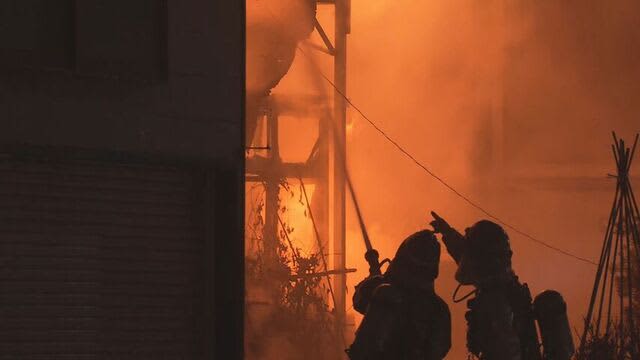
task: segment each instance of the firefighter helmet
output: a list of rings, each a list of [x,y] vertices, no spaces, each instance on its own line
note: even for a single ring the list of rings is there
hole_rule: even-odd
[[[438,269],[440,257],[440,246],[433,232],[428,230],[422,230],[411,235],[404,240],[399,247],[387,271],[387,275],[408,285],[420,287],[422,283],[429,282],[438,277]]]
[[[486,220],[481,220],[466,230],[466,236],[467,248],[465,252],[465,257],[473,262],[477,266],[474,266],[480,277],[495,275],[511,269],[511,262],[512,252],[508,235],[501,226],[493,222]]]

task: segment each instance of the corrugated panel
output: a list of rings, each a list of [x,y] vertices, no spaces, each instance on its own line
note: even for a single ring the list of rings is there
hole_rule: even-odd
[[[203,308],[203,264],[202,185],[195,173],[177,168],[153,166],[130,166],[105,163],[58,163],[5,161],[0,164],[0,359],[63,359],[67,360],[104,359],[202,359],[202,338],[197,319]]]

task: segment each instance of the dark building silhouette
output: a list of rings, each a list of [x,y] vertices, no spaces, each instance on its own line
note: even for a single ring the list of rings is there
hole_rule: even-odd
[[[8,0],[0,2],[0,227],[0,359],[185,359],[242,358],[243,255],[243,170],[244,2],[213,1],[119,0]]]

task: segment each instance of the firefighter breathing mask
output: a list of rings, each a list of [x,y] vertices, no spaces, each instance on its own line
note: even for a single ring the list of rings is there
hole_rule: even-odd
[[[466,229],[464,239],[465,246],[461,257],[456,275],[456,280],[462,284],[467,285],[476,285],[485,278],[494,277],[511,270],[511,260],[512,252],[510,248],[509,239],[505,231],[499,225],[487,220],[483,220]]]

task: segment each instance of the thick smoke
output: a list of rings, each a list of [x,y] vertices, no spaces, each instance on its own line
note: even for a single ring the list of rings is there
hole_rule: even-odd
[[[547,242],[587,258],[597,259],[615,185],[605,174],[614,172],[610,147],[612,129],[629,139],[640,129],[638,93],[639,77],[640,5],[633,1],[539,2],[517,1],[399,1],[371,4],[354,0],[349,63],[349,95],[366,113],[435,172],[506,221]],[[365,122],[353,113],[354,128],[349,145],[350,162],[368,223],[374,230],[374,240],[383,253],[391,257],[402,238],[428,223],[428,210],[435,209],[460,229],[487,216],[469,206],[398,153]],[[594,267],[548,250],[507,229],[513,241],[515,270],[535,294],[547,288],[558,289],[567,298],[572,326],[581,329],[595,271]],[[450,304],[454,322],[454,346],[449,358],[464,357],[464,304]],[[452,261],[443,258],[442,271],[436,286],[447,300],[454,286]],[[353,228],[351,262],[365,269],[357,228]]]
[[[640,101],[636,98],[640,92],[640,4],[631,0],[542,2],[494,0],[427,1],[415,0],[375,1],[353,0],[351,32],[348,44],[348,95],[367,115],[420,160],[462,192],[508,222],[546,242],[586,258],[598,258],[615,184],[606,175],[615,171],[610,148],[612,129],[630,140],[640,129]],[[392,256],[403,238],[428,224],[430,210],[435,210],[460,229],[487,216],[467,204],[405,158],[352,109],[349,113],[348,160],[365,219],[375,245],[383,256]],[[560,291],[567,299],[572,326],[580,330],[596,268],[537,245],[508,228],[514,252],[514,268],[523,281],[528,283],[534,295],[548,288]],[[465,303],[455,304],[448,300],[455,285],[453,274],[456,265],[443,253],[440,276],[435,287],[449,303],[453,316],[454,344],[449,359],[465,358]],[[317,77],[306,59],[298,54],[287,74],[273,90],[276,95],[331,93],[317,86]],[[355,219],[348,218],[348,267],[358,267],[356,275],[349,275],[349,297],[355,284],[366,274],[363,245]],[[318,17],[330,34],[333,27],[330,8],[318,7]],[[331,76],[331,57],[319,53],[313,56],[326,75]],[[315,32],[309,41],[321,44]]]

